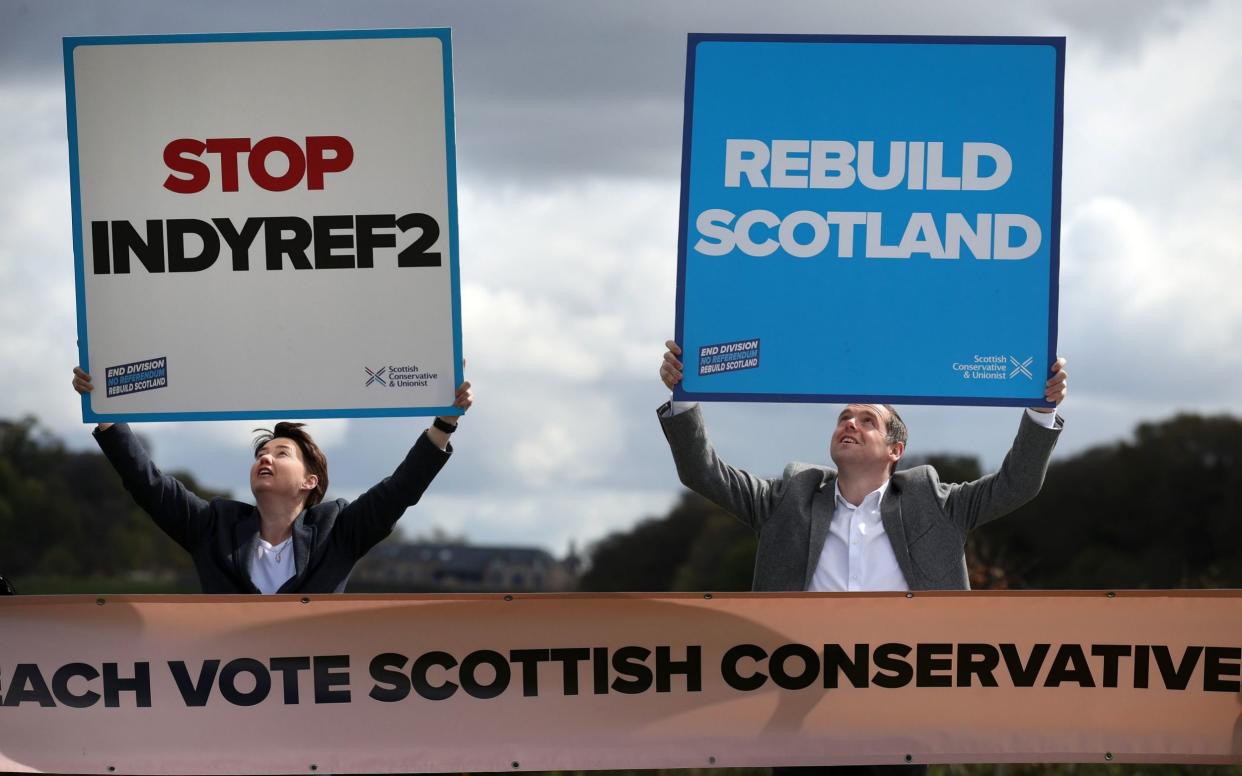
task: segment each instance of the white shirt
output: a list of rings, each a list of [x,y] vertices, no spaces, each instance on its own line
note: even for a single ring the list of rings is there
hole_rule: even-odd
[[[257,546],[255,555],[251,558],[249,571],[251,579],[262,594],[271,594],[277,592],[284,583],[295,575],[294,554],[290,537],[274,546],[260,537]]]
[[[827,537],[808,589],[815,592],[906,591],[908,587],[881,519],[881,504],[890,482],[886,482],[870,493],[857,505],[850,504],[834,483],[834,510]]]

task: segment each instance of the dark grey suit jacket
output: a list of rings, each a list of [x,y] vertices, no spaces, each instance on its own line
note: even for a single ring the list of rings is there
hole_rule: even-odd
[[[999,471],[972,482],[958,484],[942,483],[933,467],[921,466],[895,473],[881,504],[881,519],[910,590],[969,590],[964,548],[968,531],[1023,506],[1038,493],[1064,419],[1058,416],[1055,429],[1046,429],[1024,415],[1016,438]],[[750,525],[760,535],[752,588],[757,591],[803,591],[808,588],[826,540],[834,509],[836,469],[797,462],[787,465],[781,478],[760,479],[719,459],[710,442],[698,407],[673,416],[660,416],[682,483]]]
[[[191,554],[204,593],[259,593],[249,575],[249,560],[255,556],[259,539],[260,515],[255,505],[221,498],[205,501],[172,477],[160,472],[127,424],[117,424],[95,435],[97,442],[137,503],[169,536]],[[292,527],[295,574],[277,593],[342,593],[355,562],[389,533],[406,508],[415,504],[451,454],[440,449],[423,434],[391,476],[386,478],[351,503],[341,499],[323,502],[301,512]]]

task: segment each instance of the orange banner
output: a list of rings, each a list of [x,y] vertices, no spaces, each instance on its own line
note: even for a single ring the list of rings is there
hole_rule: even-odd
[[[1242,591],[1030,593],[359,596],[203,596],[15,597],[0,599],[0,771],[94,774],[288,774],[712,767],[909,762],[1242,762]]]

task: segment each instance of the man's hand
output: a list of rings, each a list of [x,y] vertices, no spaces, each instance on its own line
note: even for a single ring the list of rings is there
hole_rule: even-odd
[[[94,388],[91,376],[76,365],[73,369],[73,377],[72,384],[76,392],[83,395],[92,392]],[[101,423],[97,425],[97,431],[105,431],[113,425],[112,423]]]
[[[684,367],[678,357],[682,354],[682,349],[673,339],[665,342],[667,348],[659,372],[664,385],[670,390],[682,380]]]
[[[1066,359],[1059,358],[1050,368],[1051,377],[1046,381],[1044,398],[1058,406],[1065,398],[1067,394],[1067,382]],[[1049,413],[1054,412],[1056,408],[1032,407],[1032,410],[1043,413]]]

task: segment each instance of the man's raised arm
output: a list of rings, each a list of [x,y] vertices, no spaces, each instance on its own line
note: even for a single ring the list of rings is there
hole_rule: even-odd
[[[682,484],[731,513],[759,532],[767,518],[780,480],[769,480],[756,477],[745,471],[731,466],[718,457],[708,437],[697,403],[676,403],[669,401],[659,409],[658,414]],[[668,340],[659,372],[663,383],[670,391],[682,379],[683,365],[679,357],[683,351],[676,342]]]

